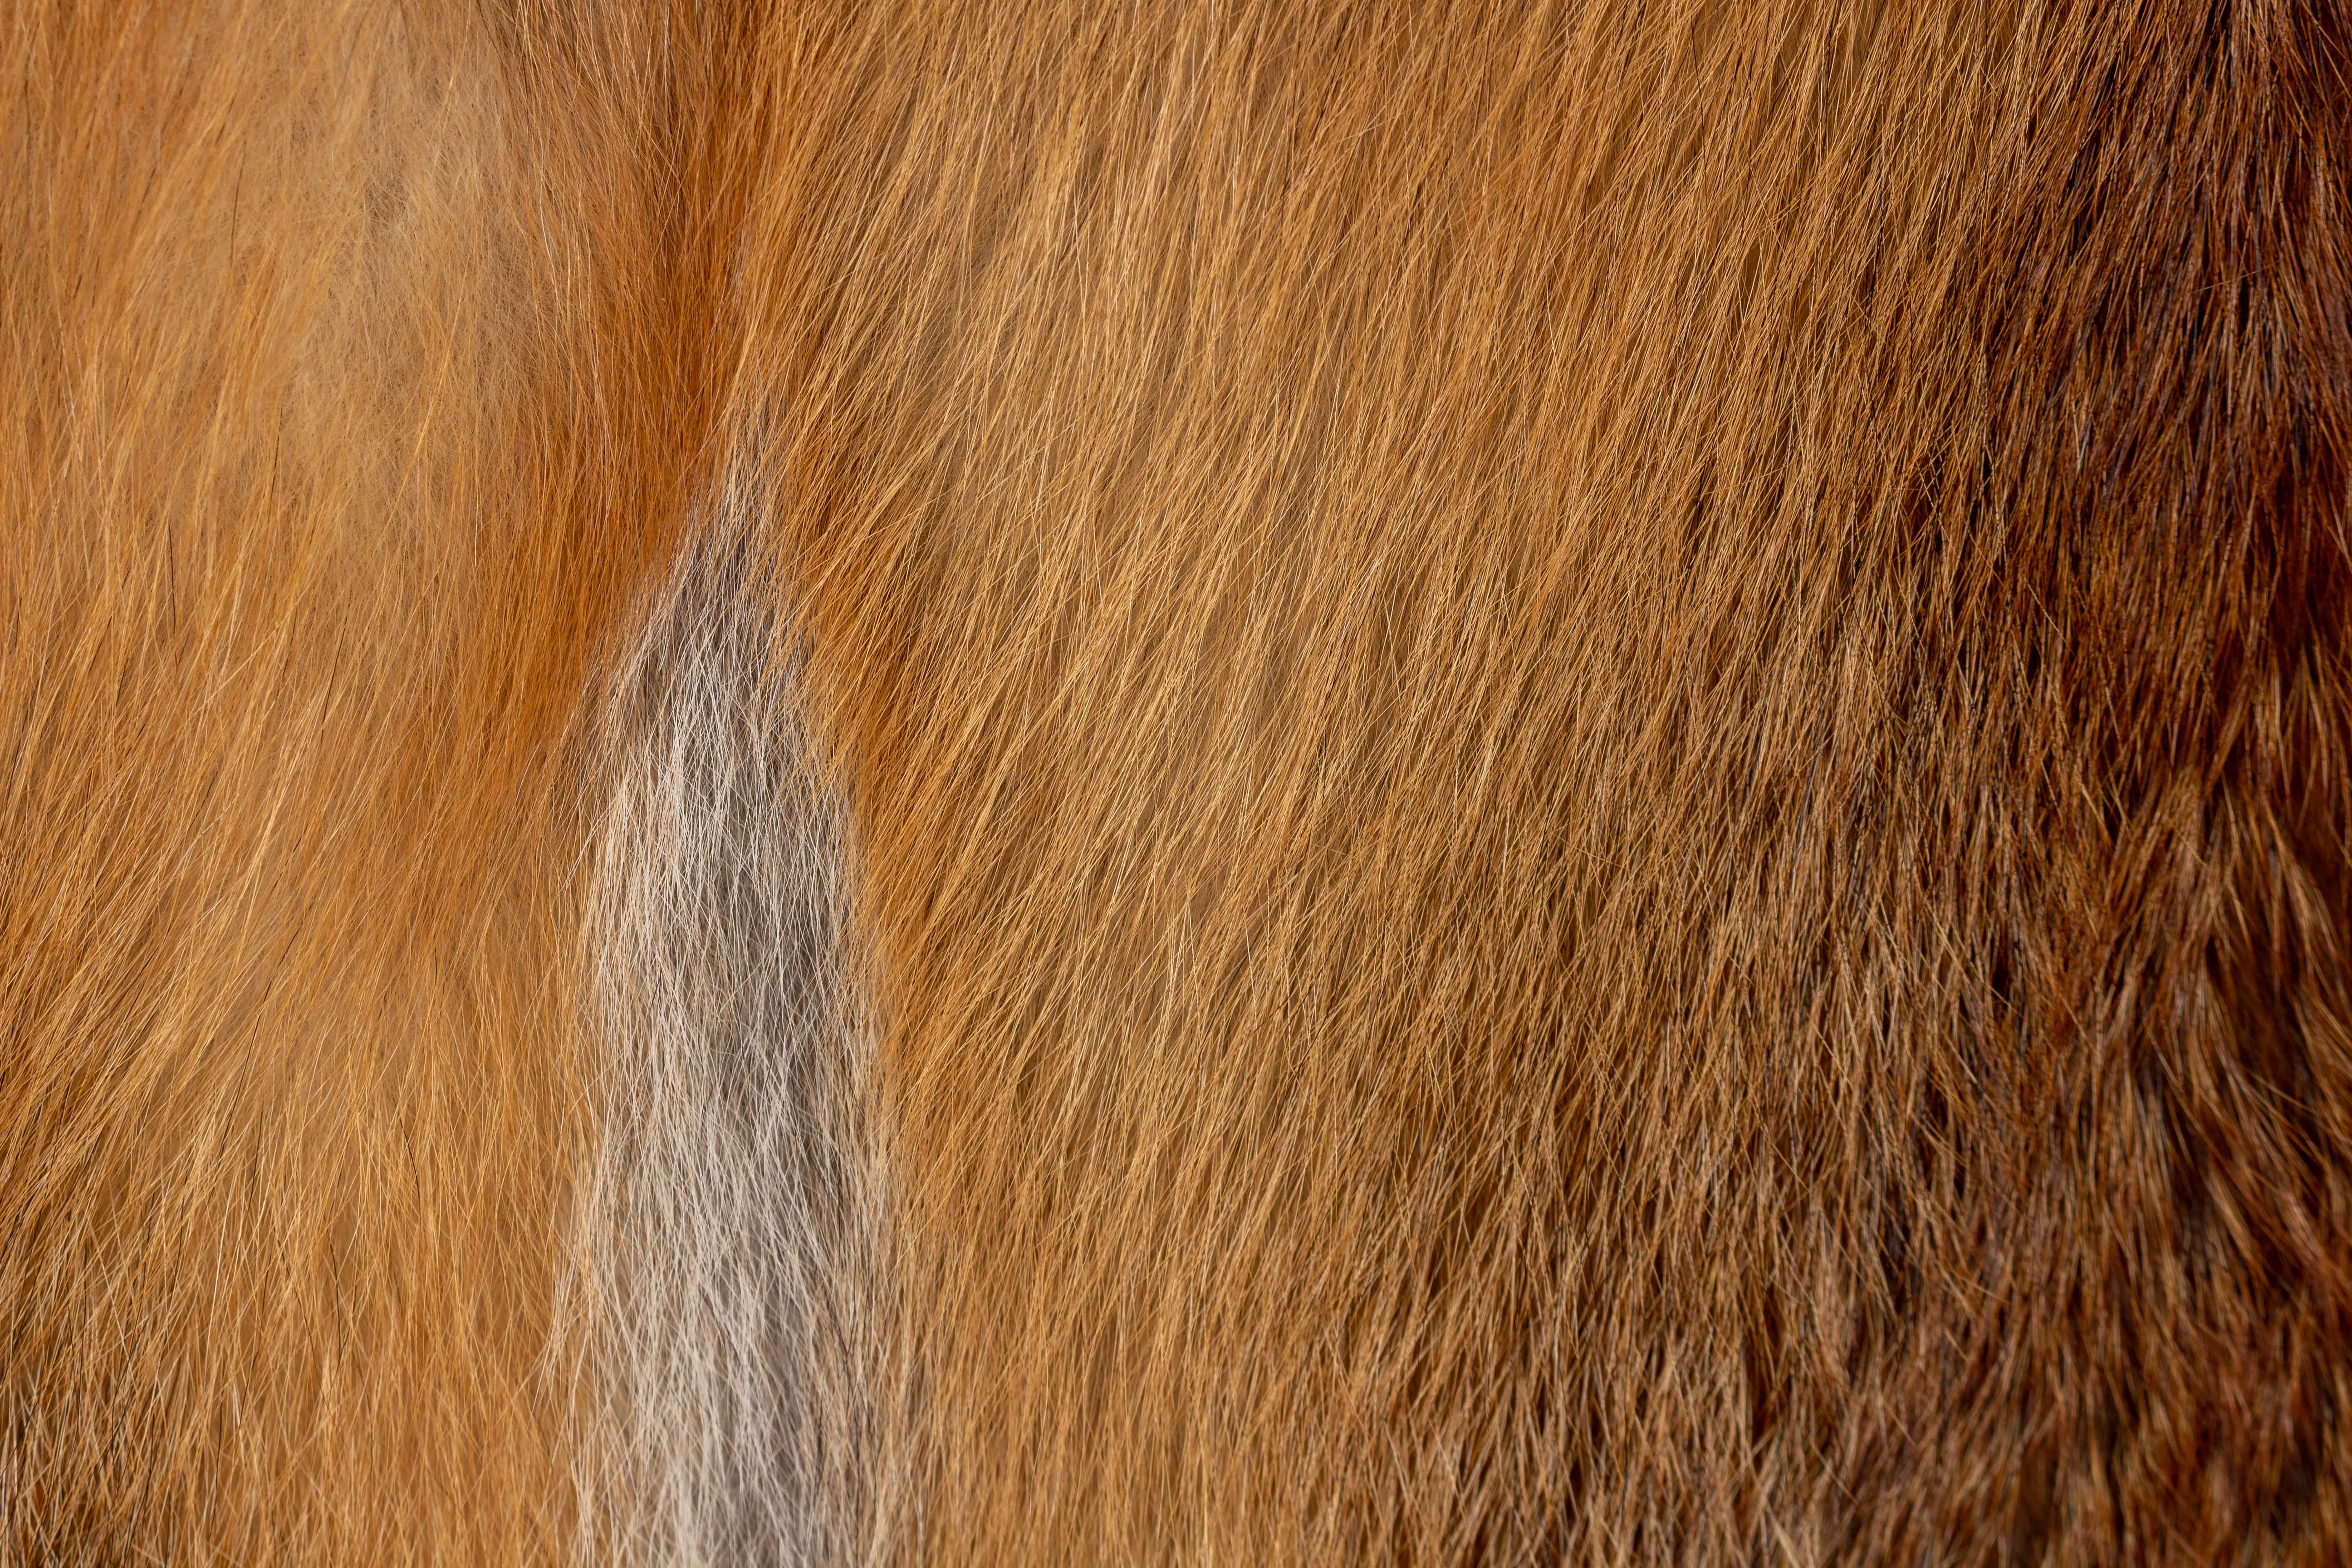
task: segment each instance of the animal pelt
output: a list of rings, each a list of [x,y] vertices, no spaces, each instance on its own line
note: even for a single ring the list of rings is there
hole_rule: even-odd
[[[0,1554],[43,1562],[2334,1563],[2352,1550],[2352,14],[2322,0],[1872,4],[1858,0],[777,0],[772,5],[392,0],[77,8],[39,0],[0,39]]]

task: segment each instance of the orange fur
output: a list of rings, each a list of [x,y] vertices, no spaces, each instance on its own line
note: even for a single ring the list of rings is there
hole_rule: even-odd
[[[215,1],[194,8],[33,6],[0,39],[0,1552],[32,1562],[865,1558],[873,1562],[2336,1562],[2352,1546],[2352,23],[2319,0],[2131,5],[1584,0],[822,0],[774,6]]]
[[[2352,1541],[2352,1054],[2347,912],[2347,38],[2341,13],[2315,5],[1163,4],[931,2],[788,23],[795,143],[761,195],[755,397],[776,422],[780,553],[795,575],[861,841],[891,1029],[877,1069],[904,1194],[927,1507],[904,1555],[928,1561],[2330,1561]]]
[[[642,44],[549,17],[427,17],[419,7],[222,4],[198,7],[34,8],[6,28],[0,550],[0,861],[9,892],[0,913],[0,1505],[20,1561],[520,1561],[567,1540],[562,1429],[571,1353],[551,1311],[591,1068],[574,1038],[583,824],[571,756],[591,653],[667,541],[694,408],[671,313],[690,283],[645,143],[666,88]]]

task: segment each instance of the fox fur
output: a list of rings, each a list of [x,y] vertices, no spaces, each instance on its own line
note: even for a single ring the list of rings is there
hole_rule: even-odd
[[[2352,1555],[2352,18],[2335,0],[350,0],[30,5],[0,36],[0,1562],[2333,1563]]]

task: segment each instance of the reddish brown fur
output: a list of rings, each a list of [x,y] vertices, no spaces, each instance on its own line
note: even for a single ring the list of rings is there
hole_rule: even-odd
[[[764,378],[790,492],[781,521],[849,776],[893,1024],[879,1068],[907,1195],[930,1505],[908,1556],[944,1561],[2331,1561],[2352,1542],[2352,1042],[2347,976],[2347,54],[2343,15],[2315,6],[1099,5],[938,1],[792,26],[797,150],[763,196]]]
[[[2352,1551],[2352,22],[2316,0],[2029,6],[1410,0],[832,0],[740,17],[720,7],[283,7],[220,0],[191,19],[35,9],[0,51],[0,1497],[10,1551],[33,1560],[522,1561],[604,1545],[574,1515],[580,1347],[555,1307],[603,1066],[581,1037],[594,701],[721,468],[757,477],[821,734],[845,781],[883,1037],[876,1068],[899,1316],[880,1404],[870,1555],[899,1562],[2312,1562]]]
[[[678,323],[695,285],[648,132],[677,92],[643,41],[545,16],[471,17],[397,7],[222,4],[196,8],[30,8],[5,28],[0,310],[0,1495],[12,1561],[515,1561],[565,1542],[567,1349],[550,1312],[589,1080],[572,1026],[585,827],[566,768],[592,651],[664,544],[697,415]]]

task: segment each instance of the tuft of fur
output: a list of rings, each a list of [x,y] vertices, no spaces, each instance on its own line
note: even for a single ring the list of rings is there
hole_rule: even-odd
[[[587,1492],[610,1500],[588,1521],[614,1561],[667,1564],[790,1564],[854,1562],[872,1530],[881,1331],[881,1179],[865,1122],[863,1090],[871,1042],[847,943],[847,834],[837,799],[807,749],[768,585],[749,569],[747,486],[736,486],[714,525],[685,552],[636,653],[621,672],[612,800],[600,835],[590,944],[608,1055],[601,1086],[601,1152],[578,1224],[602,1316],[601,1397],[581,1447],[608,1470]]]

